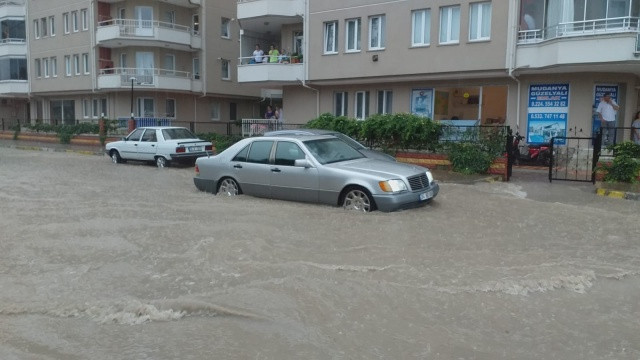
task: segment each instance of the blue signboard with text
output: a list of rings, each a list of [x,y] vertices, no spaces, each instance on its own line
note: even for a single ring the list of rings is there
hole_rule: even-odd
[[[552,137],[562,137],[566,136],[569,104],[569,84],[531,84],[529,90],[527,136],[527,142],[531,144],[549,143]],[[554,142],[561,145],[565,143],[564,139]]]

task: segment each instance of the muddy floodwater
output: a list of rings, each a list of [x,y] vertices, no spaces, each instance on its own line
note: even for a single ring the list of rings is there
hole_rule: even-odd
[[[347,213],[340,208],[246,197],[224,198],[197,191],[193,184],[193,167],[159,169],[145,164],[111,164],[109,157],[0,148],[0,359],[424,359],[640,359],[640,202],[599,197],[582,185],[523,181],[465,184],[442,182],[439,196],[429,206],[395,213]]]

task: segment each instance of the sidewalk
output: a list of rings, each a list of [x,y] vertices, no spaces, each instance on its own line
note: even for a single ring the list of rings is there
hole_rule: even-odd
[[[69,152],[90,155],[104,155],[104,147],[99,146],[68,144],[64,144],[48,142],[27,141],[21,140],[14,140],[0,139],[0,147],[27,150],[41,151],[58,152]]]

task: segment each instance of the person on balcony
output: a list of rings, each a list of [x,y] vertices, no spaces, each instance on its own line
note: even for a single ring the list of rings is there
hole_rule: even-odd
[[[635,114],[635,115],[634,119],[631,125],[632,129],[632,139],[635,144],[640,145],[640,111]]]
[[[278,63],[279,53],[279,52],[275,46],[275,45],[272,44],[270,47],[269,54],[268,52],[269,58],[269,63]]]
[[[255,44],[255,50],[253,51],[252,58],[250,61],[250,64],[261,64],[263,61],[264,57],[264,53],[259,44]]]
[[[605,92],[598,106],[596,111],[601,122],[602,131],[603,137],[603,144],[606,145],[613,143],[615,133],[616,125],[616,114],[619,109],[618,104],[611,98],[611,94],[609,92]]]

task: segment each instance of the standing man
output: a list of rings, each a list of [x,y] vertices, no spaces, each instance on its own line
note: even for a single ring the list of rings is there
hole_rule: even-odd
[[[615,101],[611,98],[611,94],[608,92],[606,92],[600,102],[598,106],[596,111],[598,115],[601,122],[601,126],[603,133],[603,144],[608,145],[612,143],[614,135],[616,124],[616,114],[619,109],[619,107]]]
[[[640,111],[638,112],[637,112],[632,123],[632,139],[635,144],[640,145]]]
[[[259,64],[260,64],[263,62],[264,54],[263,49],[262,51],[259,44],[255,44],[255,49],[252,54],[252,58],[250,63]]]

